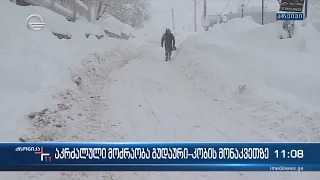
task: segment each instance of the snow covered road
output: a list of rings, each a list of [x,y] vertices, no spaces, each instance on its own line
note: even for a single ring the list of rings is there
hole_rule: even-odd
[[[245,119],[251,117],[244,114],[245,110],[226,108],[225,101],[219,102],[222,97],[209,98],[207,93],[199,89],[197,85],[183,74],[180,67],[183,63],[177,59],[166,63],[163,59],[163,50],[157,46],[150,44],[148,49],[153,51],[151,56],[134,60],[122,68],[110,74],[110,78],[108,98],[108,115],[115,126],[113,126],[112,131],[118,133],[113,140],[126,142],[127,141],[158,141],[162,142],[171,141],[195,141],[199,142],[204,141],[220,142],[251,141],[287,141],[292,138],[277,137],[277,132],[273,131],[272,126],[267,133],[262,124],[260,129],[251,121],[266,118],[268,109],[267,107],[263,113],[259,106],[255,107],[255,119]],[[307,177],[308,180],[318,179],[314,173],[305,173],[301,174],[291,173],[245,173],[233,172],[224,173],[220,172],[216,173],[197,173],[175,172],[150,173],[145,172],[127,173],[112,173],[113,179],[125,180],[129,179],[136,180],[140,180],[144,179],[148,180],[179,179],[189,180],[198,179],[206,180],[219,179],[259,179],[263,180],[278,179],[286,179],[290,180],[299,179]],[[244,105],[239,103],[232,107]],[[282,112],[282,114],[287,114],[290,112]],[[222,85],[217,82],[216,86]]]
[[[229,113],[225,113],[219,106],[216,101],[208,98],[194,87],[191,82],[179,73],[179,69],[174,65],[172,61],[166,62],[162,60],[163,56],[162,48],[150,57],[133,61],[123,68],[110,75],[110,88],[108,101],[109,111],[108,116],[112,115],[110,119],[121,123],[119,130],[126,134],[124,141],[245,141],[260,141],[260,136],[247,129],[238,121],[238,117]]]

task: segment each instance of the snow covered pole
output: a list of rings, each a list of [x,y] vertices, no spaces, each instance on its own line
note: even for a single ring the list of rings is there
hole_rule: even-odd
[[[208,31],[207,18],[207,0],[204,0],[204,20],[205,24],[204,22],[205,30],[206,31]]]
[[[172,20],[173,26],[173,30],[175,30],[175,25],[174,18],[174,14],[173,7],[171,11],[172,11]]]
[[[242,6],[241,10],[242,10],[241,16],[243,19],[244,13],[244,5],[240,5]]]
[[[88,11],[87,12],[87,18],[90,23],[92,19],[92,17],[91,19],[92,9],[92,0],[87,0]]]
[[[197,28],[196,15],[196,4],[197,4],[196,0],[194,0],[194,24],[195,32],[197,32]]]
[[[73,16],[75,22],[76,19],[76,0],[73,0]]]
[[[263,26],[264,24],[264,0],[262,0],[262,15],[261,19],[262,17],[261,22]]]
[[[305,15],[304,19],[308,18],[307,17],[308,9],[308,0],[305,0]]]

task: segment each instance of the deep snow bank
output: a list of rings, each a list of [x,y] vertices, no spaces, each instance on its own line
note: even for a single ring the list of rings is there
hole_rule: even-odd
[[[320,19],[316,19],[318,20],[313,20],[312,23],[315,28],[320,32]]]
[[[319,69],[320,65],[319,54],[317,47],[320,47],[320,35],[313,25],[309,24],[304,27],[297,24],[297,31],[293,39],[279,39],[280,29],[280,24],[278,23],[262,26],[253,22],[250,18],[234,19],[225,24],[218,25],[209,32],[202,33],[186,40],[179,56],[181,60],[194,58],[193,62],[188,61],[186,62],[198,68],[197,74],[201,72],[210,74],[213,69],[220,71],[232,91],[240,85],[245,85],[250,88],[252,88],[252,92],[262,98],[272,101],[280,101],[296,108],[305,108],[313,112],[313,110],[320,109],[320,73]]]
[[[120,47],[125,48],[129,42],[123,42],[106,37],[100,40],[95,37],[90,37],[88,40],[84,35],[86,32],[99,33],[100,29],[94,25],[80,20],[75,23],[68,22],[65,18],[46,9],[41,7],[23,7],[17,6],[9,1],[0,1],[0,13],[5,17],[11,14],[10,19],[4,18],[0,19],[3,28],[0,28],[0,84],[1,82],[0,95],[1,100],[0,107],[1,124],[0,129],[0,141],[17,141],[17,132],[23,132],[27,122],[24,116],[27,113],[41,109],[48,103],[52,101],[52,95],[56,92],[75,85],[71,81],[69,69],[73,69],[81,65],[81,59],[87,55],[94,52],[103,52],[114,47]],[[32,14],[39,14],[43,16],[46,24],[44,29],[40,31],[29,31],[26,27],[25,21],[27,17]],[[70,34],[74,36],[69,40],[60,40],[55,37],[51,32]]]
[[[93,24],[97,25],[103,28],[103,29],[111,31],[111,32],[116,34],[120,36],[121,36],[121,33],[123,33],[129,36],[132,35],[132,36],[136,35],[136,33],[135,29],[130,26],[131,25],[125,24],[124,24],[120,21],[111,15],[109,14],[105,14],[104,17],[99,20],[93,20]]]

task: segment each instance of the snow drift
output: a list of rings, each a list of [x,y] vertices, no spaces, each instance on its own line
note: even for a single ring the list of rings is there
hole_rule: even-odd
[[[180,54],[181,61],[188,56],[197,57],[195,62],[187,62],[195,65],[199,68],[197,72],[210,73],[218,67],[228,81],[226,82],[232,90],[238,88],[240,82],[248,87],[254,88],[253,92],[263,98],[272,101],[279,101],[300,110],[307,110],[312,115],[315,111],[320,109],[320,78],[319,67],[320,65],[318,48],[320,45],[320,34],[310,22],[304,27],[296,23],[296,35],[290,39],[279,39],[279,35],[281,30],[281,24],[277,23],[262,26],[253,22],[249,17],[241,19],[234,19],[225,24],[218,25],[209,32],[203,33],[186,40]],[[320,118],[318,115],[313,117]]]
[[[109,14],[105,14],[104,17],[99,20],[94,20],[93,23],[94,24],[99,26],[106,30],[108,30],[120,36],[121,36],[121,33],[123,33],[129,36],[132,35],[133,37],[136,33],[134,29],[130,25],[126,24],[123,23],[111,15]]]
[[[44,105],[52,102],[52,95],[57,92],[66,88],[74,86],[70,78],[70,69],[81,66],[81,60],[89,54],[95,52],[103,52],[114,47],[119,47],[126,48],[127,43],[106,37],[100,40],[93,36],[86,38],[84,33],[88,33],[101,35],[103,31],[100,27],[82,20],[79,20],[74,23],[67,21],[64,17],[44,8],[31,6],[25,7],[17,6],[9,1],[0,1],[0,12],[5,15],[12,14],[9,20],[5,18],[1,18],[2,27],[0,31],[0,80],[1,84],[0,95],[1,100],[0,107],[0,113],[3,126],[0,127],[0,141],[17,141],[17,133],[24,132],[28,122],[24,119],[24,115],[32,111],[36,111],[46,106]],[[44,29],[40,31],[29,31],[26,27],[25,21],[27,17],[32,14],[40,14],[44,19],[46,24]],[[68,40],[58,39],[52,32],[71,35],[73,37]]]

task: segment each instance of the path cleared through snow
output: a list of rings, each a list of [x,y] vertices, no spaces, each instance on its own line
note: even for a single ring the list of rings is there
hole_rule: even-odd
[[[256,126],[256,124],[252,124],[253,118],[269,120],[264,115],[269,112],[258,106],[255,109],[255,116],[250,116],[241,113],[247,112],[247,109],[242,110],[229,108],[225,101],[219,102],[222,97],[210,98],[203,89],[199,89],[199,84],[194,83],[192,80],[179,71],[181,63],[177,59],[166,63],[163,59],[163,50],[154,45],[150,44],[149,48],[152,52],[152,56],[147,58],[139,59],[132,61],[127,65],[111,74],[110,78],[108,98],[108,115],[113,123],[117,123],[113,128],[113,132],[119,133],[113,141],[147,141],[151,142],[156,141],[164,142],[169,141],[195,141],[199,142],[203,141],[220,142],[251,141],[287,141],[287,138],[277,136],[277,132],[273,132],[272,128],[267,131],[261,126]],[[184,179],[188,180],[201,179],[205,180],[220,179],[259,179],[263,180],[276,179],[286,179],[294,180],[308,177],[309,180],[318,179],[314,173],[295,174],[291,173],[248,173],[230,172],[226,173],[218,172],[205,173],[169,172],[156,173],[140,172],[134,173],[112,173],[113,179],[150,179],[154,180],[173,179]],[[224,85],[218,81],[215,86]],[[232,106],[244,106],[239,103]],[[202,84],[203,88],[209,87]],[[283,114],[287,114],[291,112],[283,112]],[[232,101],[229,103],[236,103],[236,101]],[[217,91],[216,94],[222,94]],[[248,102],[247,105],[253,105]]]
[[[128,65],[113,73],[110,77],[110,85],[108,101],[109,111],[113,121],[122,123],[120,126],[127,135],[125,141],[241,141],[245,139],[247,141],[261,141],[260,137],[244,127],[238,120],[238,116],[223,112],[216,102],[208,98],[200,92],[189,82],[185,78],[180,76],[179,71],[170,61],[166,62],[160,59],[164,54],[163,53],[154,53],[151,57],[133,61]],[[232,131],[230,131],[230,125],[232,125]]]

